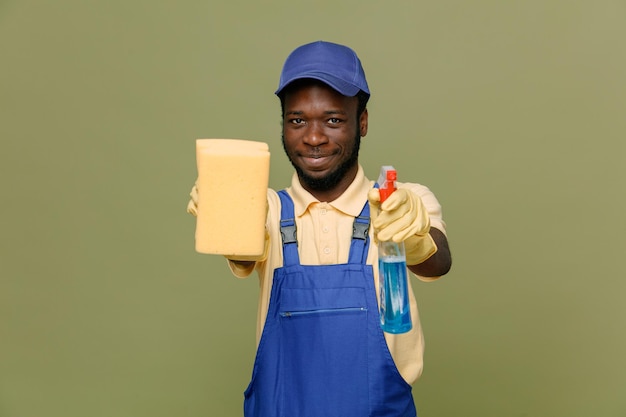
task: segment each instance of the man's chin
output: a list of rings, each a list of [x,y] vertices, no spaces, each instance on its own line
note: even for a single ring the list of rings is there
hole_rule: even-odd
[[[323,171],[308,171],[306,172],[298,168],[297,171],[300,182],[307,188],[312,189],[318,191],[326,191],[333,188],[339,182],[336,178],[335,172],[328,173]]]

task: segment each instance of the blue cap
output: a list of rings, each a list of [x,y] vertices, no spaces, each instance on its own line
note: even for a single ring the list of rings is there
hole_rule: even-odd
[[[359,59],[355,52],[348,47],[330,42],[318,41],[297,47],[287,58],[283,67],[278,88],[275,93],[279,95],[284,88],[292,82],[299,79],[310,78],[322,81],[343,95],[353,97],[361,90],[369,95],[370,93],[363,68]]]

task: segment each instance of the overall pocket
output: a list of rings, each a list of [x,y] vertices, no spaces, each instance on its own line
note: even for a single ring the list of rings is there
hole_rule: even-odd
[[[367,320],[369,312],[367,308],[364,288],[348,288],[282,289],[280,298],[281,372],[285,382],[282,400],[283,415],[343,417],[367,415],[369,406],[368,389],[368,365]]]

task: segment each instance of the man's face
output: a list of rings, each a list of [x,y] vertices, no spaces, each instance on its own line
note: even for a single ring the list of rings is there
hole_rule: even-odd
[[[311,83],[286,92],[284,103],[283,128],[283,143],[286,154],[294,167],[304,188],[317,197],[329,201],[339,196],[352,182],[358,169],[358,153],[361,137],[367,134],[367,110],[357,117],[358,101],[356,97],[346,97],[322,83]]]

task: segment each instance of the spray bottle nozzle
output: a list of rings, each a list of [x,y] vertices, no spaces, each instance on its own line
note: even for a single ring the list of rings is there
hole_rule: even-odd
[[[378,179],[378,183],[380,191],[380,203],[384,202],[389,196],[392,192],[396,190],[396,186],[397,172],[393,166],[382,166],[379,178]]]

